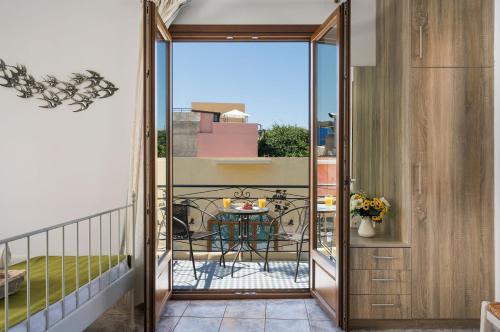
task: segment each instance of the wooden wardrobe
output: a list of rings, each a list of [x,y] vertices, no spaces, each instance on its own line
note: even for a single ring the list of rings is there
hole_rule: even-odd
[[[350,311],[353,327],[440,327],[479,326],[480,304],[482,300],[492,300],[494,295],[493,228],[493,0],[377,0],[377,65],[373,67],[355,67],[352,90],[353,136],[353,167],[354,189],[387,197],[393,204],[393,214],[377,230],[376,238],[367,240],[357,237],[353,228],[351,239],[351,292]],[[391,264],[380,265],[374,257],[391,257]],[[364,266],[353,264],[361,257],[375,262]],[[404,250],[404,255],[393,255],[399,250]],[[380,250],[392,250],[381,255]]]

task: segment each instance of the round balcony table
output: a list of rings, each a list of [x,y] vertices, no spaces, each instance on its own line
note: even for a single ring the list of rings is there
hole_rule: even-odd
[[[336,209],[336,205],[327,205],[323,203],[317,203],[317,233],[318,245],[321,245],[329,254],[331,259],[335,259],[333,251],[331,248],[333,238],[334,230],[334,221],[331,226],[331,230],[329,230],[326,215],[333,214],[335,219]]]
[[[239,208],[234,207],[226,208],[220,208],[219,211],[220,214],[225,214],[234,215],[238,221],[238,239],[235,244],[226,251],[224,252],[222,249],[222,256],[235,249],[238,247],[238,250],[233,262],[231,269],[231,277],[233,277],[234,267],[237,260],[240,255],[244,252],[250,252],[250,256],[254,252],[261,258],[264,260],[266,259],[251,245],[250,240],[250,217],[255,215],[260,217],[262,220],[262,216],[269,213],[269,208],[266,207],[264,208],[253,207],[253,209],[249,209],[247,210]]]

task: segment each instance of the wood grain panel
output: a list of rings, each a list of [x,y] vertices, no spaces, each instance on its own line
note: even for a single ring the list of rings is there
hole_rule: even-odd
[[[411,329],[415,331],[423,331],[423,329],[430,329],[439,332],[443,332],[437,329],[472,329],[479,330],[479,319],[456,319],[452,320],[446,319],[433,319],[435,320],[427,319],[423,320],[411,319],[395,319],[391,320],[387,319],[382,320],[378,319],[357,319],[355,320],[350,320],[350,328],[353,330],[390,330],[407,331]]]
[[[314,278],[313,284],[313,288],[328,305],[334,310],[337,308],[338,298],[338,288],[336,280],[328,273],[323,269],[321,265],[317,264],[315,260],[313,260]]]
[[[459,319],[478,318],[481,300],[491,300],[493,295],[493,139],[492,70],[479,68],[457,69],[416,69],[412,69],[412,116],[411,120],[414,173],[413,179],[412,224],[412,318],[455,318]]]
[[[371,294],[380,294],[384,295],[393,294],[411,294],[411,271],[405,270],[402,271],[398,270],[350,270],[350,294],[366,295]]]
[[[412,66],[421,67],[478,67],[493,66],[493,43],[494,19],[493,0],[413,0],[411,9],[412,15],[412,31],[411,35],[412,45]]]
[[[350,268],[353,270],[407,270],[411,269],[411,248],[350,248]]]
[[[410,313],[411,300],[409,295],[351,295],[350,318],[353,319],[406,319],[410,318],[411,312]]]
[[[408,130],[407,101],[409,61],[409,0],[378,0],[376,21],[377,29],[377,67],[356,67],[353,72],[352,95],[352,156],[353,190],[384,196],[392,204],[391,212],[383,223],[376,226],[376,237],[409,242],[410,238],[409,230],[410,218],[408,211],[409,201]]]

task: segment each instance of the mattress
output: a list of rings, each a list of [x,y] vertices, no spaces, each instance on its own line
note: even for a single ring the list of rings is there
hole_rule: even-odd
[[[99,277],[99,256],[91,256],[91,280],[89,284],[88,271],[88,257],[79,257],[78,263],[79,287],[76,291],[76,261],[75,256],[65,256],[65,294],[63,302],[61,292],[62,268],[62,256],[49,256],[49,304],[48,313],[50,326],[61,320],[63,312],[63,303],[65,316],[74,311],[78,300],[79,306],[86,302],[93,296],[129,270],[125,257],[111,256],[111,270],[109,264],[109,256],[102,256],[101,263],[101,273]],[[30,258],[31,302],[30,332],[44,331],[46,326],[45,291],[45,256]],[[26,297],[27,289],[25,280],[19,291],[13,295],[9,296],[9,331],[16,332],[27,332]],[[0,332],[5,331],[4,324],[4,302],[3,298],[0,302]],[[10,267],[12,269],[26,269],[26,261]]]

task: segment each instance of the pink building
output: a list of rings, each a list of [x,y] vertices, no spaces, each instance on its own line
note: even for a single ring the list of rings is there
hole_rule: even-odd
[[[236,121],[220,122],[221,116],[224,112],[219,113],[211,111],[202,111],[192,110],[200,113],[200,129],[197,138],[197,157],[258,157],[258,124],[252,123],[247,123],[238,119],[233,119]]]
[[[337,176],[336,157],[319,157],[318,160],[317,170],[318,174],[318,196],[327,196],[329,195],[336,196]]]

